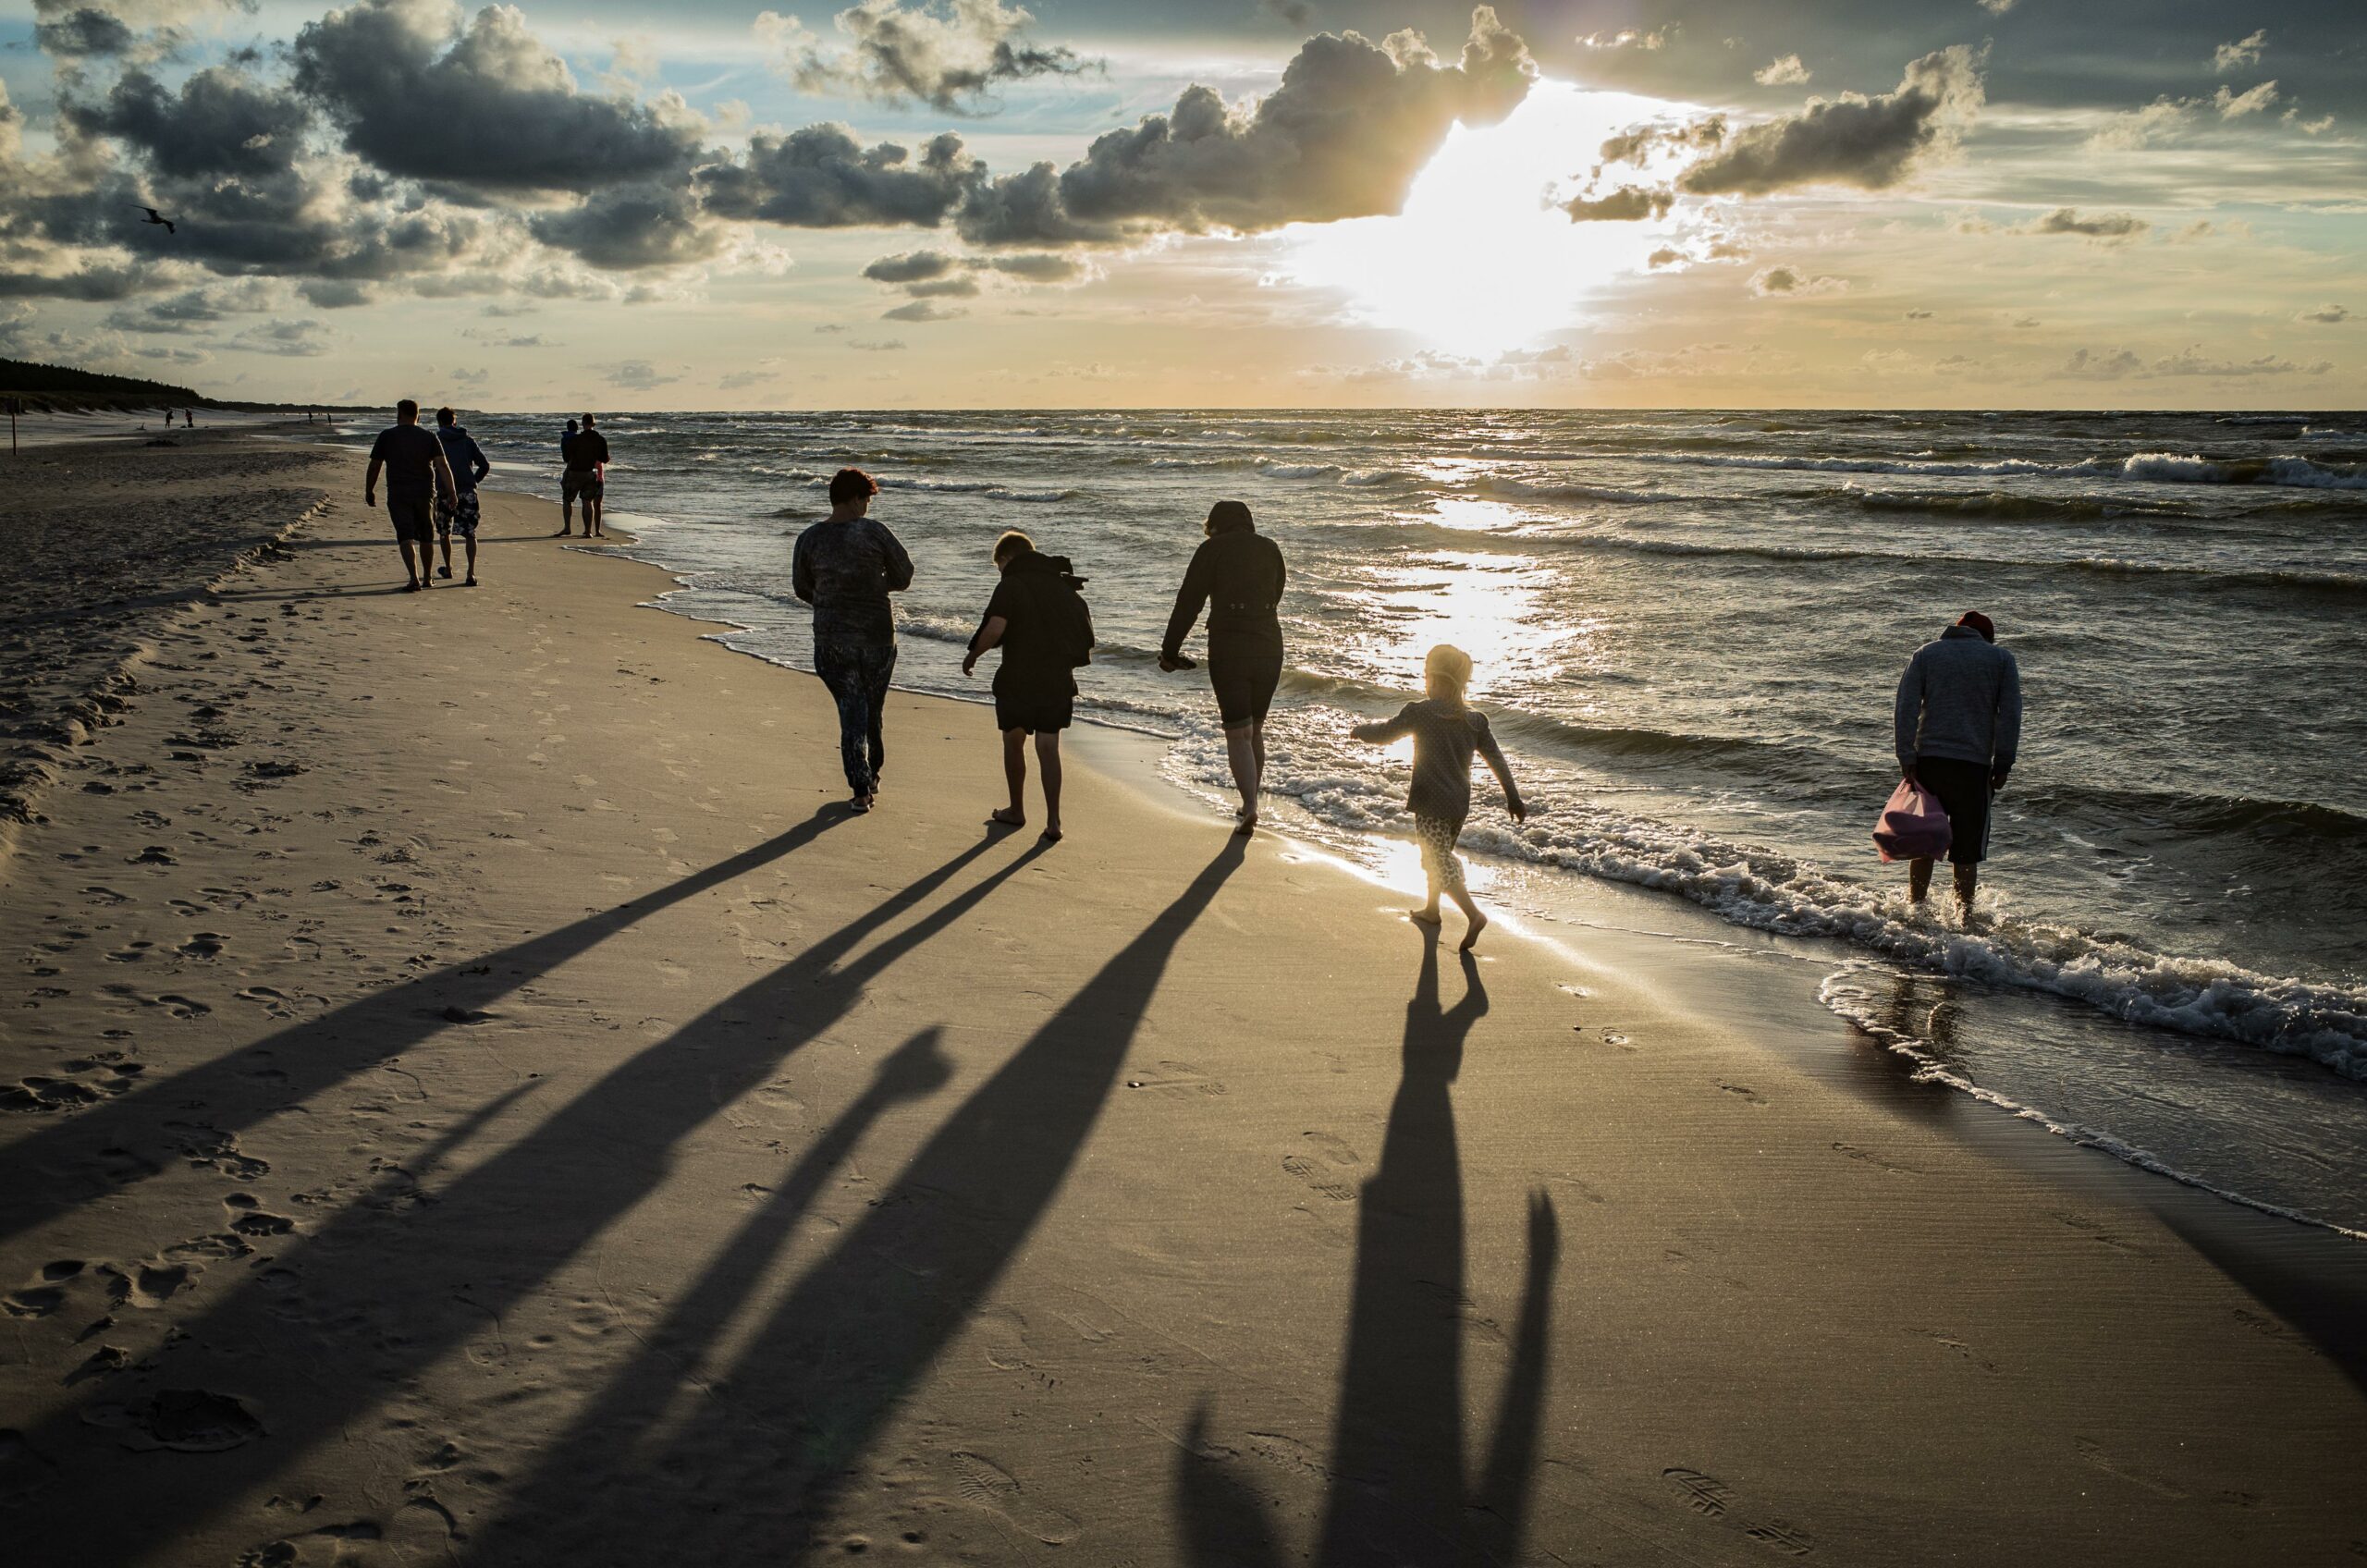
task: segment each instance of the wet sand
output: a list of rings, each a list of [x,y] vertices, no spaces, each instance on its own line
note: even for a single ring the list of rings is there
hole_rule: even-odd
[[[897,695],[880,812],[844,814],[829,710],[815,682],[703,643],[692,623],[632,607],[667,586],[655,570],[558,547],[547,503],[488,494],[481,589],[407,595],[384,518],[359,506],[359,472],[271,559],[148,620],[119,721],[63,752],[6,867],[0,948],[16,974],[0,1027],[1,1505],[29,1562],[774,1563],[865,1551],[922,1562],[2318,1562],[2362,1550],[2356,1464],[2367,1428],[2353,1243],[2226,1207],[1900,1083],[1873,1046],[1755,995],[1747,964],[1615,929],[1564,945],[1500,927],[1468,965],[1395,915],[1387,891],[1272,836],[1248,842],[1117,764],[1071,766],[1065,843],[987,830],[1000,763],[984,710]],[[1604,894],[1605,926],[1633,925],[1634,893]]]

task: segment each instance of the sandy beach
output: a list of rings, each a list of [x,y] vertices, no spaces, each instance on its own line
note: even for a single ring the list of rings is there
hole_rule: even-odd
[[[1578,936],[1505,919],[1467,963],[1397,915],[1404,897],[1282,836],[1243,841],[1107,737],[1073,747],[1064,843],[986,829],[1000,758],[982,708],[915,694],[891,700],[881,809],[844,812],[829,707],[813,679],[734,654],[645,604],[670,585],[655,569],[561,546],[548,502],[487,493],[481,589],[406,595],[385,515],[365,510],[350,456],[255,445],[241,454],[228,554],[125,590],[122,618],[12,629],[10,650],[71,643],[9,698],[62,710],[119,667],[104,726],[61,727],[26,773],[0,916],[13,977],[0,1040],[0,1495],[12,1562],[37,1564],[770,1564],[853,1554],[977,1563],[2319,1564],[2366,1556],[2367,1268],[2358,1242],[2249,1211],[2110,1160],[1907,1075],[1739,944],[1686,940],[1698,911],[1606,886]],[[84,511],[0,502],[7,529],[65,526],[144,556],[141,516],[197,449],[50,447],[0,466],[7,495],[65,463]]]

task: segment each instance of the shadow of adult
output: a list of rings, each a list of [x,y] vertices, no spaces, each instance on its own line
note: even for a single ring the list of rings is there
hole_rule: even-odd
[[[1051,1204],[1097,1121],[1176,948],[1245,856],[1237,838],[947,1118],[855,1225],[787,1292],[728,1368],[717,1369],[685,1418],[657,1436],[648,1425],[620,1427],[597,1405],[542,1462],[504,1513],[472,1538],[477,1561],[549,1567],[667,1562],[781,1563],[816,1551],[834,1503],[889,1416],[989,1293]],[[662,1368],[644,1364],[627,1375],[640,1386],[617,1409],[640,1421],[675,1391]],[[740,1277],[698,1310],[707,1322],[754,1278],[762,1259],[751,1253],[731,1264]],[[782,1217],[760,1214],[748,1223],[770,1248],[787,1231]],[[767,1207],[795,1207],[807,1200],[786,1186]]]
[[[1476,961],[1461,954],[1465,993],[1452,1007],[1441,1006],[1437,938],[1427,936],[1415,993],[1406,1009],[1400,1078],[1377,1168],[1360,1194],[1354,1284],[1317,1561],[1335,1568],[1508,1562],[1516,1560],[1525,1528],[1537,1451],[1559,1228],[1551,1202],[1541,1192],[1530,1197],[1527,1277],[1499,1417],[1477,1478],[1467,1478],[1465,1434],[1466,1240],[1459,1150],[1451,1094],[1469,1035],[1489,1007]],[[1286,1561],[1264,1506],[1200,1438],[1185,1444],[1175,1474],[1179,1513],[1191,1562],[1262,1567]],[[1191,1432],[1206,1433],[1206,1406],[1195,1415]]]
[[[269,1388],[270,1440],[144,1476],[136,1508],[55,1507],[31,1527],[67,1561],[135,1561],[301,1462],[313,1446],[341,1439],[350,1422],[390,1399],[545,1283],[618,1218],[662,1183],[681,1142],[723,1108],[763,1084],[789,1055],[846,1014],[872,979],[963,917],[1043,851],[1032,848],[871,947],[864,941],[926,900],[993,847],[987,840],[964,851],[708,1011],[639,1052],[533,1128],[420,1203],[410,1173],[389,1174],[274,1261],[275,1289],[248,1283],[194,1321],[143,1367],[153,1388],[235,1390],[251,1379]],[[65,1486],[108,1484],[113,1443],[83,1423],[92,1411],[67,1408],[25,1435],[32,1451],[55,1462]],[[319,1366],[316,1378],[291,1377],[290,1366]]]
[[[370,994],[204,1063],[147,1082],[130,1093],[27,1134],[0,1151],[0,1236],[14,1236],[84,1201],[105,1196],[172,1165],[192,1140],[215,1142],[409,1051],[476,1013],[644,919],[766,866],[805,846],[850,814],[835,802],[783,833],[690,876],[546,934]]]

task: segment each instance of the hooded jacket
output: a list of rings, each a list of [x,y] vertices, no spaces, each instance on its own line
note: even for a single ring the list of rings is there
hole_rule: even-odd
[[[1013,558],[1003,570],[980,622],[1001,617],[1007,625],[1000,644],[1003,655],[993,680],[996,691],[1043,691],[1074,693],[1075,685],[1068,649],[1061,644],[1062,623],[1053,594],[1081,592],[1087,580],[1075,574],[1070,557],[1046,555],[1031,549]],[[976,649],[978,634],[974,634],[970,647]]]
[[[1899,682],[1895,707],[1895,746],[1901,768],[1911,768],[1918,755],[1977,763],[2001,774],[2010,769],[2017,758],[2023,707],[2017,661],[2008,650],[1990,643],[1972,628],[1951,626],[1939,640],[1926,644],[1912,656]]]

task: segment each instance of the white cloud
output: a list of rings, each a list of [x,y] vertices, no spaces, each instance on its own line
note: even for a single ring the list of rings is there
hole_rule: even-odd
[[[1807,83],[1813,74],[1804,64],[1797,52],[1780,56],[1754,73],[1754,80],[1762,86],[1783,86]]]
[[[2213,64],[2215,71],[2222,73],[2242,67],[2255,65],[2261,61],[2268,35],[2264,28],[2256,31],[2241,40],[2218,45],[2214,52]]]
[[[2214,92],[2212,103],[2223,118],[2230,119],[2263,111],[2279,98],[2277,83],[2273,80],[2262,83],[2239,94],[2234,93],[2224,84]]]
[[[1809,296],[1846,291],[1850,286],[1848,279],[1837,276],[1803,274],[1786,264],[1761,269],[1749,278],[1749,293],[1758,298]]]

